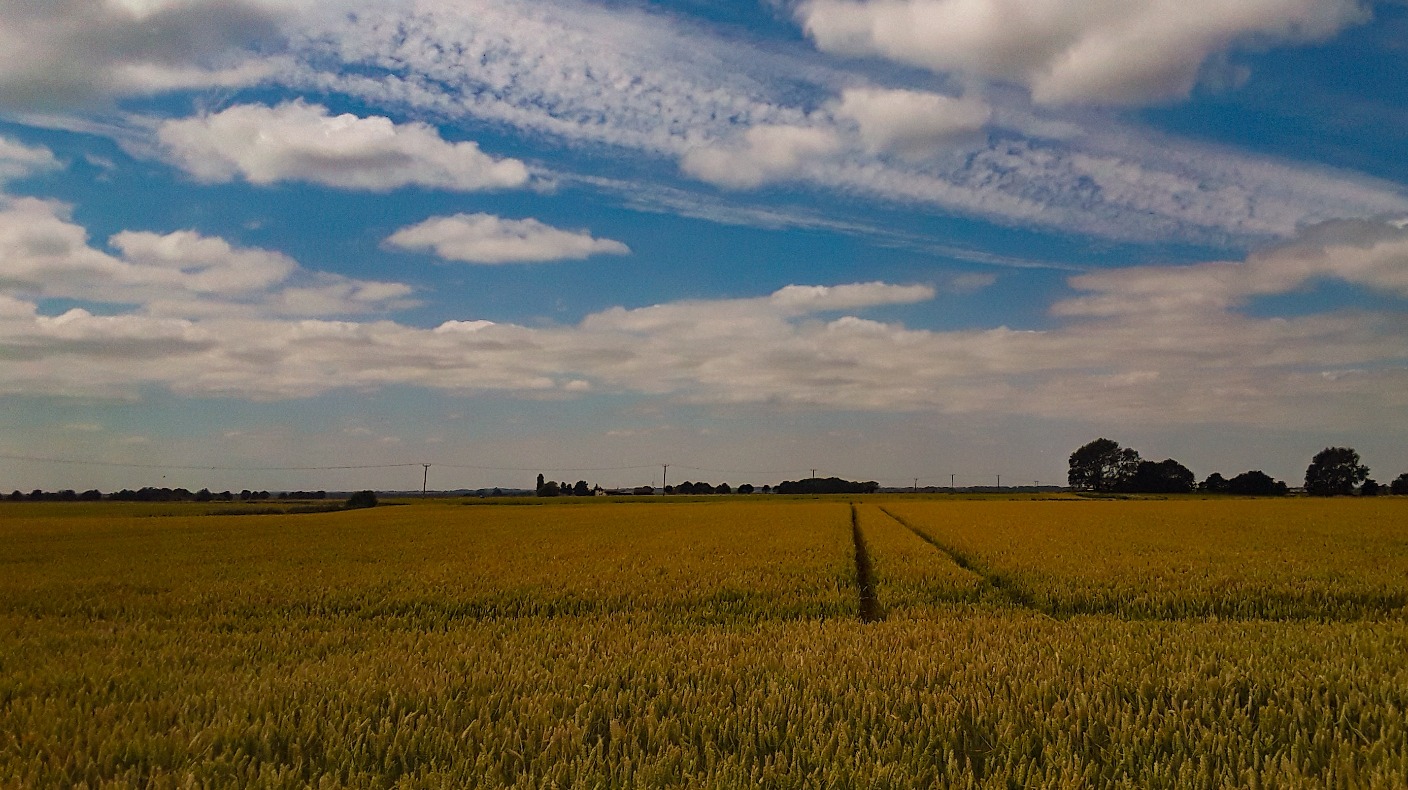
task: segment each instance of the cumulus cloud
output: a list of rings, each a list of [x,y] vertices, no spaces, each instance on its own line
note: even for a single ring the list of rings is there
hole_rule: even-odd
[[[719,186],[736,189],[751,189],[772,181],[787,179],[803,172],[816,161],[837,152],[842,145],[834,132],[823,128],[788,125],[761,125],[749,128],[733,143],[705,146],[688,151],[681,160],[681,168],[686,174]]]
[[[908,157],[922,157],[932,152],[936,147],[981,130],[991,117],[991,108],[982,100],[971,98],[958,98],[922,91],[870,88],[852,88],[844,91],[833,112],[858,124],[861,141],[872,152],[895,152]]]
[[[920,285],[899,286],[880,282],[831,286],[811,286],[791,285],[774,292],[769,298],[769,304],[800,314],[819,311],[850,310],[886,305],[909,304],[926,301],[934,298],[936,290],[932,286]]]
[[[178,88],[249,85],[267,77],[280,67],[278,58],[257,56],[254,51],[278,41],[282,24],[301,3],[270,0],[182,0],[178,2],[135,2],[131,0],[23,0],[0,4],[0,109],[22,111],[63,109],[131,94],[145,94]]]
[[[61,165],[51,151],[44,146],[29,146],[0,136],[0,186],[7,181],[22,178],[45,171],[58,169]]]
[[[1088,274],[1072,278],[1071,286],[1092,294],[1060,302],[1054,309],[1059,316],[1127,316],[1218,312],[1243,305],[1252,297],[1291,293],[1319,281],[1338,281],[1408,298],[1408,231],[1401,224],[1360,221],[1335,221],[1308,230],[1298,242],[1251,255],[1245,261],[1213,262],[1181,266],[1143,266]]]
[[[513,158],[496,158],[482,152],[475,142],[447,142],[433,127],[419,122],[396,124],[386,117],[331,116],[325,107],[294,101],[277,106],[239,105],[217,113],[161,123],[157,135],[171,160],[201,181],[225,182],[240,178],[259,185],[295,180],[312,182],[340,188],[386,191],[410,185],[461,191],[521,187],[530,179],[526,165]]]
[[[71,221],[67,205],[32,198],[6,198],[0,201],[0,285],[16,297],[69,299],[104,304],[139,305],[146,314],[179,317],[234,313],[286,315],[330,315],[362,313],[405,306],[411,288],[402,284],[358,281],[336,275],[303,271],[291,258],[278,252],[252,248],[238,248],[223,240],[184,230],[166,234],[126,231],[115,234],[107,241],[116,255],[90,245],[87,230]]]
[[[484,213],[475,213],[431,218],[398,231],[386,240],[387,245],[410,250],[430,250],[442,259],[480,264],[528,263],[564,260],[580,260],[598,254],[629,254],[629,248],[619,241],[594,238],[588,231],[568,231],[552,227],[532,218],[515,220]]]
[[[1205,61],[1241,42],[1300,42],[1326,39],[1347,26],[1367,20],[1370,12],[1359,0],[1260,0],[1233,4],[1219,0],[1150,0],[1134,3],[1117,0],[1053,0],[1016,4],[999,0],[807,0],[797,11],[807,33],[822,50],[850,55],[879,56],[941,72],[959,71],[1020,83],[1030,88],[1035,101],[1048,104],[1073,103],[1133,104],[1188,96]]]
[[[1223,422],[1287,428],[1313,417],[1320,426],[1369,424],[1408,417],[1408,330],[1399,317],[1366,311],[1267,319],[1224,310],[1069,316],[1050,330],[1024,331],[1000,327],[945,331],[914,329],[865,317],[859,310],[925,300],[934,294],[930,287],[859,283],[830,286],[795,285],[761,297],[667,303],[631,309],[617,307],[589,315],[576,325],[537,327],[463,319],[424,329],[383,320],[358,322],[227,315],[178,319],[142,314],[99,316],[80,310],[46,317],[31,304],[0,302],[0,337],[10,358],[0,372],[0,392],[114,394],[153,383],[191,396],[221,395],[263,399],[308,396],[336,389],[412,385],[462,392],[509,391],[567,396],[580,391],[645,393],[698,403],[797,404],[822,408],[1137,420],[1149,426]]]

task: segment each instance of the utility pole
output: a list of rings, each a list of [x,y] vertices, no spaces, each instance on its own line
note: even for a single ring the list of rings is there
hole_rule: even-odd
[[[811,478],[814,479],[816,478],[816,469],[811,469]]]
[[[427,495],[428,471],[432,464],[428,463],[422,463],[423,469],[423,477],[422,496],[424,499]]]
[[[951,481],[950,486],[951,490],[955,488],[955,480],[956,474],[951,473],[950,477]]]
[[[669,464],[662,464],[662,483],[661,488],[663,494],[666,487],[667,475]]]
[[[917,493],[917,485],[919,478],[914,478],[914,482],[913,491],[915,493]]]
[[[1001,475],[999,474],[995,476],[997,480],[997,486],[996,487],[1000,489],[1001,487]]]

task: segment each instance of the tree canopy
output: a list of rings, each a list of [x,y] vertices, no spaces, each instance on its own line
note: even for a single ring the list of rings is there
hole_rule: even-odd
[[[1227,482],[1227,493],[1249,496],[1283,496],[1288,493],[1288,488],[1284,482],[1277,481],[1260,470],[1253,470],[1237,475]]]
[[[1390,493],[1396,495],[1408,495],[1408,473],[1402,473],[1389,484]]]
[[[1166,459],[1160,462],[1140,461],[1137,465],[1133,475],[1120,489],[1138,493],[1190,493],[1195,485],[1195,477],[1192,471],[1173,459]]]
[[[1074,489],[1102,492],[1120,491],[1136,474],[1141,460],[1138,453],[1132,449],[1123,448],[1116,442],[1103,437],[1084,445],[1069,456],[1068,484]]]
[[[1313,496],[1331,496],[1351,494],[1356,486],[1367,479],[1369,470],[1367,466],[1361,465],[1358,453],[1350,447],[1330,447],[1323,450],[1315,455],[1305,474],[1305,486],[1307,493]]]

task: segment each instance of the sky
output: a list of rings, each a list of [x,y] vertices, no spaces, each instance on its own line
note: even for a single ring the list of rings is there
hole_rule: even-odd
[[[362,489],[531,487],[536,476],[617,486],[695,480],[762,485],[817,474],[903,485],[1063,484],[1071,451],[1098,436],[1189,466],[1198,477],[1260,469],[1295,486],[1320,448],[1351,445],[1382,483],[1408,469],[1408,3],[1340,0],[556,0],[0,0],[0,488]]]

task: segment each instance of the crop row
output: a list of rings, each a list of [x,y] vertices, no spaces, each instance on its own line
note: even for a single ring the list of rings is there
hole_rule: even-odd
[[[1408,612],[1408,508],[1400,501],[1291,500],[962,502],[899,500],[883,503],[884,508],[1035,608],[1057,616],[1090,613],[1160,619],[1215,617],[1278,619],[1402,619]]]

